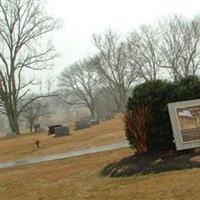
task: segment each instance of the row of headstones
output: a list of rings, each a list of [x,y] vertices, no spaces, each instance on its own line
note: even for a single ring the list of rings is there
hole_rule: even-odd
[[[55,128],[53,132],[53,133],[50,134],[56,134],[54,135],[58,137],[61,136],[65,136],[71,134],[69,133],[69,129],[68,127],[64,127],[61,125],[57,127],[55,127]],[[7,138],[15,138],[17,136],[15,132],[8,132],[6,135]],[[36,133],[41,133],[45,131],[45,129],[43,128],[37,128],[36,131]]]
[[[70,134],[69,127],[64,127],[61,125],[53,125],[55,126],[51,126],[47,127],[49,128],[49,135],[54,134],[55,134],[55,137],[64,136],[66,136]],[[76,129],[81,129],[90,127],[90,123],[89,125],[88,121],[78,121],[76,124]],[[7,138],[12,138],[16,137],[16,133],[14,132],[8,132],[6,135]],[[36,133],[40,133],[44,131],[44,128],[36,128]]]
[[[93,125],[96,125],[100,123],[100,119],[98,118],[92,120],[88,119],[84,119],[77,121],[76,120],[75,126],[75,130],[78,130],[88,128]],[[52,125],[54,126],[49,126],[49,135],[54,134],[58,137],[59,136],[65,136],[70,134],[69,127],[64,127],[61,125]],[[109,114],[105,116],[102,120],[108,120],[114,118],[114,114],[110,114],[109,112]]]
[[[76,121],[75,126],[75,130],[77,130],[91,127],[92,125],[96,125],[100,123],[100,121],[104,121],[106,120],[113,119],[114,117],[114,113],[108,113],[108,114],[102,117],[97,117],[93,119],[82,119],[78,121]]]
[[[88,128],[92,125],[94,125],[99,124],[101,120],[104,121],[104,120],[108,120],[114,118],[114,114],[112,113],[110,113],[106,115],[102,118],[100,120],[99,118],[95,120],[82,120],[76,121],[75,126],[75,130],[84,129],[84,128]],[[70,134],[69,127],[64,127],[61,125],[56,125],[52,126],[49,126],[49,135],[51,134],[55,134],[56,137],[62,136],[66,136]],[[35,127],[35,131],[36,133],[40,133],[45,131],[45,129],[39,126],[40,127]],[[11,138],[16,137],[16,133],[14,132],[10,132],[5,135],[9,138]]]

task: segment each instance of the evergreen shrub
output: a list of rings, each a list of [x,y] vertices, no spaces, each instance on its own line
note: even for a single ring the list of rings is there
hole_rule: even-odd
[[[199,77],[195,76],[191,76],[176,82],[171,82],[164,80],[147,81],[135,87],[132,93],[132,95],[128,100],[127,107],[126,105],[127,112],[133,111],[136,107],[144,105],[150,107],[152,112],[152,116],[148,126],[147,140],[148,152],[154,152],[159,151],[172,150],[176,148],[173,142],[173,134],[172,130],[168,111],[167,104],[173,102],[190,100],[195,99],[200,99],[200,81]],[[125,124],[126,136],[132,148],[134,148],[135,144],[134,145],[135,139],[130,131]]]

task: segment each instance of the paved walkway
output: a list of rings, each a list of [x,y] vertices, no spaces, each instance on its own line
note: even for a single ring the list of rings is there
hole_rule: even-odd
[[[0,169],[7,168],[9,168],[24,165],[43,162],[56,160],[73,157],[80,156],[82,155],[95,153],[102,152],[119,149],[121,148],[128,147],[128,143],[127,142],[123,142],[123,143],[112,144],[110,145],[106,145],[98,147],[87,148],[74,151],[70,151],[65,153],[51,155],[38,157],[33,157],[29,159],[14,160],[0,163]]]

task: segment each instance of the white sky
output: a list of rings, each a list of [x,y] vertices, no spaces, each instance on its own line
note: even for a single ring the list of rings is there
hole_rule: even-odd
[[[64,23],[64,27],[52,34],[52,40],[57,52],[62,55],[55,61],[55,75],[59,75],[63,68],[71,64],[76,61],[94,53],[96,49],[92,46],[91,39],[91,35],[94,33],[100,33],[109,28],[112,28],[122,34],[124,34],[143,24],[147,24],[155,22],[158,18],[167,16],[173,14],[182,14],[189,17],[195,15],[200,12],[200,1],[196,0],[131,0],[47,0],[47,8],[49,13],[56,18],[60,18]]]

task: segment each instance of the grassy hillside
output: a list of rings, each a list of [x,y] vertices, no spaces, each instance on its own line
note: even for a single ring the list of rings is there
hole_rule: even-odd
[[[106,199],[111,200],[170,200],[195,200],[200,199],[200,169],[195,168],[176,171],[171,171],[154,174],[142,175],[138,174],[133,176],[116,178],[112,178],[107,176],[101,176],[102,170],[111,163],[119,162],[129,156],[133,155],[133,150],[128,148],[118,150],[86,155],[67,159],[17,167],[9,169],[4,169],[0,170],[0,182],[1,200],[62,200],[89,199],[102,200]],[[72,131],[72,135],[66,137],[54,138],[46,133],[39,135],[27,135],[21,136],[15,139],[5,139],[1,141],[1,149],[0,153],[2,160],[7,160],[17,158],[21,158],[63,152],[78,149],[124,141],[125,139],[123,128],[123,124],[119,116],[112,120],[106,121],[99,125],[87,129],[76,131]],[[41,148],[37,149],[33,143],[33,138],[39,138],[41,141]],[[200,157],[196,156],[193,162],[200,162]]]
[[[111,120],[105,121],[98,125],[93,126],[90,128],[74,131],[72,128],[70,131],[71,135],[63,137],[58,137],[48,136],[47,132],[40,134],[31,134],[23,135],[13,139],[1,139],[0,148],[0,160],[3,161],[15,159],[28,158],[35,156],[39,156],[67,152],[65,151],[77,150],[81,148],[85,148],[104,145],[109,144],[125,141],[125,137],[123,123],[119,115],[116,118]],[[34,139],[39,139],[41,142],[41,147],[38,149],[34,143]]]
[[[0,170],[0,178],[1,182],[0,186],[1,194],[1,200],[49,200],[53,199],[58,200],[74,200],[78,199],[105,200],[105,199],[112,200],[170,200],[198,200],[200,197],[200,169],[194,169],[168,172],[156,174],[131,176],[132,177],[117,178],[101,177],[100,172],[104,166],[111,162],[114,162],[132,154],[133,153],[131,149],[127,148],[110,152],[93,154],[67,159],[60,161],[55,161],[39,164],[31,165],[9,169]]]

